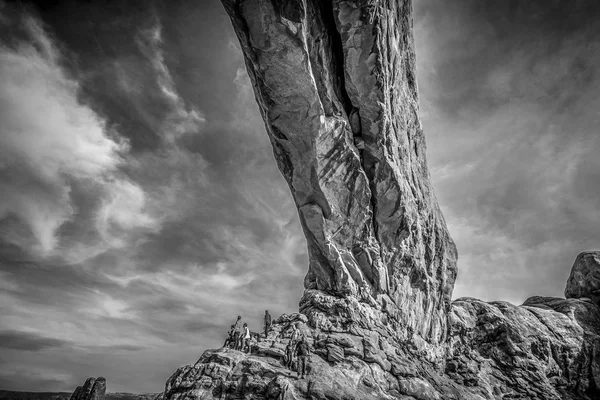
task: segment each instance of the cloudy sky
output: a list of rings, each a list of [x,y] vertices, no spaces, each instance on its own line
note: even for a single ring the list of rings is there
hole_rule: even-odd
[[[205,348],[220,346],[227,327],[238,313],[255,329],[259,329],[264,308],[276,315],[297,310],[307,263],[305,244],[290,194],[277,170],[229,20],[217,0],[128,1],[41,1],[37,4],[0,3],[0,338],[0,389],[70,391],[88,376],[106,376],[109,391],[158,392],[176,367],[196,360]],[[595,0],[513,0],[467,1],[415,0],[415,30],[422,117],[428,143],[428,159],[436,192],[459,251],[459,275],[454,295],[520,303],[532,294],[561,296],[572,262],[580,251],[600,247],[600,138],[598,134],[600,101],[600,8]]]

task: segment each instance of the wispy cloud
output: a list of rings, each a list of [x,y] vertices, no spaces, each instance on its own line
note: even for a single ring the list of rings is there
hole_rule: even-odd
[[[10,330],[0,330],[0,347],[9,349],[29,351],[35,352],[44,350],[50,348],[60,348],[68,346],[70,342],[64,340],[53,338],[45,337],[33,332],[29,332]]]
[[[459,252],[459,275],[455,292],[456,296],[476,296],[486,300],[503,299],[518,303],[533,294],[561,296],[572,262],[578,252],[593,247],[598,233],[597,190],[590,183],[590,171],[597,171],[597,166],[588,162],[600,147],[595,114],[600,102],[595,89],[600,83],[596,68],[600,45],[597,39],[598,29],[592,21],[599,8],[583,3],[578,8],[567,2],[513,2],[512,9],[508,3],[490,3],[489,7],[480,7],[477,2],[466,1],[439,8],[432,1],[416,4],[417,18],[416,26],[421,96],[433,181]]]
[[[97,216],[99,230],[105,243],[118,244],[118,235],[114,236],[109,224],[122,229],[153,225],[153,219],[145,214],[144,203],[146,195],[143,190],[120,172],[129,145],[115,132],[109,131],[104,120],[78,99],[79,85],[60,67],[61,53],[36,19],[24,14],[15,21],[2,23],[19,24],[25,39],[6,42],[0,48],[0,78],[4,83],[0,89],[1,112],[0,141],[0,167],[2,199],[0,203],[0,216],[15,215],[26,224],[35,240],[33,249],[38,256],[62,255],[68,257],[68,249],[64,248],[58,231],[61,226],[77,217],[80,211],[72,196],[73,186],[80,184],[90,185],[101,200]],[[12,236],[11,240],[25,247],[32,241],[26,235]]]

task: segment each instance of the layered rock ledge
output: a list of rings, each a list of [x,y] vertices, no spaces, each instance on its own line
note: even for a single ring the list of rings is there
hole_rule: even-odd
[[[248,71],[278,165],[291,190],[306,238],[310,261],[299,313],[275,320],[273,333],[259,341],[255,353],[248,355],[231,349],[209,350],[194,365],[180,368],[167,382],[163,400],[205,399],[384,399],[436,400],[447,399],[600,399],[600,314],[597,252],[578,257],[565,292],[568,299],[532,297],[519,307],[505,302],[486,303],[473,298],[451,301],[455,278],[457,254],[432,189],[427,168],[425,142],[418,115],[418,92],[416,84],[411,2],[407,0],[222,0],[242,47]],[[281,360],[292,322],[299,322],[312,350],[309,379],[297,380]]]

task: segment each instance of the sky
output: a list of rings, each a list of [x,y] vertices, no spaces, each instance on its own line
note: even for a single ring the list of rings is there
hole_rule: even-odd
[[[305,242],[288,187],[277,169],[231,25],[218,0],[126,1],[92,1],[0,2],[0,178],[0,389],[70,392],[88,376],[106,376],[109,392],[159,392],[176,367],[196,361],[204,349],[218,347],[236,315],[242,315],[252,329],[259,330],[265,308],[275,316],[296,311],[308,262]],[[427,141],[427,155],[434,188],[459,253],[459,273],[453,298],[465,296],[521,303],[531,295],[561,296],[572,264],[578,252],[600,248],[600,138],[598,134],[600,101],[600,5],[594,0],[512,0],[466,1],[414,0],[414,22],[421,115]]]

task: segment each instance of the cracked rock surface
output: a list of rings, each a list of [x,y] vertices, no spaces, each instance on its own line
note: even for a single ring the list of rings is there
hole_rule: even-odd
[[[242,46],[248,71],[278,165],[290,187],[307,241],[310,263],[304,284],[306,291],[300,309],[316,324],[325,324],[333,329],[346,330],[346,315],[355,311],[339,309],[342,321],[330,315],[320,302],[328,296],[357,299],[359,306],[377,309],[375,324],[381,329],[393,331],[397,338],[412,340],[435,357],[448,332],[447,318],[456,271],[457,253],[432,190],[426,163],[424,138],[418,115],[411,5],[410,1],[342,1],[304,0],[289,1],[255,0],[224,0],[224,4]]]
[[[167,382],[162,400],[207,399],[385,399],[429,400],[458,399],[600,399],[600,325],[598,252],[579,255],[564,292],[568,298],[531,297],[522,306],[465,298],[450,302],[457,271],[457,254],[432,189],[427,168],[424,136],[419,119],[410,0],[222,0],[239,40],[256,97],[278,165],[291,190],[306,238],[310,261],[298,314],[283,316],[273,322],[273,332],[260,339],[252,355],[228,349],[207,350],[193,366],[180,367]],[[297,321],[312,350],[309,377],[299,381],[282,361],[291,325]]]
[[[106,392],[106,379],[102,377],[95,378],[91,377],[85,381],[84,385],[78,386],[72,394],[69,400],[104,400]]]

